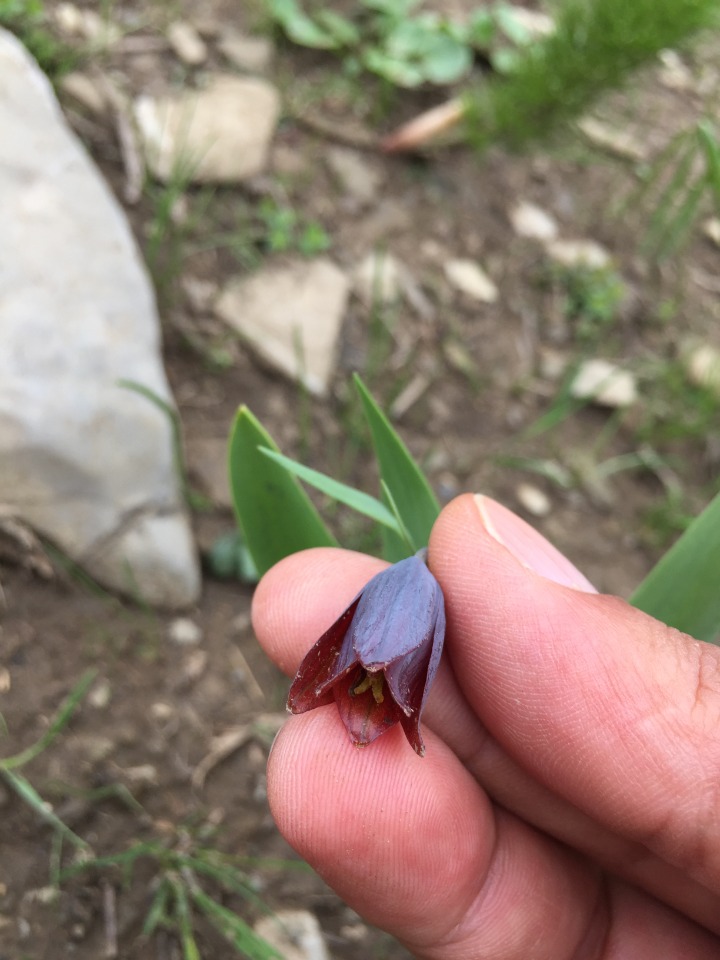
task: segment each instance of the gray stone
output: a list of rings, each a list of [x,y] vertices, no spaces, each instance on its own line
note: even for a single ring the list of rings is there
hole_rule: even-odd
[[[213,76],[204,89],[187,89],[157,99],[144,94],[135,101],[135,115],[143,141],[148,165],[155,176],[165,182],[179,175],[193,182],[233,183],[241,181],[260,173],[266,165],[269,147],[279,115],[280,99],[275,87],[260,78],[244,78],[229,74],[218,74]]]
[[[101,583],[159,605],[180,606],[193,602],[199,593],[199,571],[174,465],[170,422],[152,401],[118,384],[124,379],[141,385],[168,404],[173,403],[161,361],[159,324],[152,289],[124,214],[63,118],[47,80],[14,37],[0,31],[0,207],[3,212],[0,253],[0,504],[50,540]]]
[[[250,277],[231,281],[221,294],[216,305],[218,315],[241,334],[259,356],[275,368],[294,379],[303,382],[309,391],[321,396],[327,392],[334,368],[337,345],[349,291],[349,279],[330,259],[322,257],[312,261],[300,260],[279,266],[268,266]]]

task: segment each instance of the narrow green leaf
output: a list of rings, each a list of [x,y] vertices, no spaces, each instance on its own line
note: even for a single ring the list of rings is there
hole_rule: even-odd
[[[20,774],[0,767],[0,776],[36,814],[66,840],[70,842],[77,850],[89,850],[89,844],[71,830],[50,808],[28,780]]]
[[[206,916],[223,936],[238,950],[251,960],[282,960],[282,955],[266,941],[255,933],[249,925],[239,916],[210,897],[198,887],[193,887],[190,892],[195,904]]]
[[[229,467],[231,491],[237,520],[244,535],[245,541],[259,575],[264,573],[279,560],[297,551],[316,546],[336,546],[336,542],[298,481],[283,467],[273,462],[260,452],[259,447],[279,451],[272,438],[248,409],[242,406],[236,415],[231,432],[229,446]]]
[[[631,597],[633,605],[660,620],[701,640],[720,644],[720,590],[718,586],[718,572],[720,568],[720,494],[718,494],[704,511],[691,524],[686,531],[650,572]]]
[[[382,480],[386,483],[404,524],[413,542],[420,548],[427,545],[431,529],[439,513],[439,505],[427,479],[386,417],[358,375],[354,374],[354,382],[362,402],[364,413],[369,426]],[[383,532],[384,557],[393,562],[409,555],[407,546],[401,536],[388,530]]]
[[[89,669],[83,675],[72,690],[61,707],[56,717],[43,735],[33,744],[19,754],[0,760],[0,769],[8,770],[21,767],[28,763],[44,751],[68,723],[77,706],[97,674],[97,670]]]
[[[142,927],[142,935],[146,937],[150,937],[159,925],[164,925],[168,920],[167,906],[170,892],[170,888],[165,877],[161,881],[156,891]]]
[[[395,519],[399,529],[400,534],[408,550],[412,553],[416,553],[418,549],[404,523],[401,516],[396,502],[386,482],[382,478],[380,482],[383,498],[387,503]]]
[[[202,960],[200,952],[194,935],[192,914],[185,887],[180,877],[173,874],[168,874],[167,879],[174,895],[174,912],[176,925],[182,947],[184,960]]]
[[[371,496],[301,464],[270,449],[261,448],[260,452],[291,473],[333,499],[364,515],[395,532],[398,536],[402,536],[402,531],[393,514],[383,503]]]

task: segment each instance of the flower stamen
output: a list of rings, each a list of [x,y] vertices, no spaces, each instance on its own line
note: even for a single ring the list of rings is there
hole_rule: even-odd
[[[351,696],[356,696],[361,694],[370,689],[376,703],[380,704],[384,702],[384,696],[383,692],[384,678],[383,674],[380,672],[373,673],[368,671],[363,671],[364,674],[361,678],[349,691]]]

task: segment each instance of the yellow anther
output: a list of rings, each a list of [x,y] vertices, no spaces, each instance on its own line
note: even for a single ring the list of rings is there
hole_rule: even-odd
[[[375,703],[380,704],[384,702],[383,688],[384,682],[384,678],[382,673],[374,673],[366,672],[363,678],[350,689],[351,696],[359,695],[370,689],[372,692]]]

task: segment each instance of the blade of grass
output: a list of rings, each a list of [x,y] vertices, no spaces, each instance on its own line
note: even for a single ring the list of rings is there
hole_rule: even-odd
[[[77,706],[98,672],[93,669],[86,671],[70,693],[61,707],[55,719],[45,733],[33,744],[25,750],[18,754],[0,761],[0,770],[8,771],[12,769],[22,767],[43,752],[68,723]]]
[[[268,448],[260,447],[260,453],[283,467],[290,473],[332,498],[395,532],[398,536],[402,535],[401,529],[391,511],[377,499],[363,492],[335,480],[328,476],[303,465]]]
[[[168,919],[167,907],[170,894],[170,888],[166,878],[163,877],[156,891],[145,918],[142,929],[142,935],[146,937],[150,937],[159,925],[164,925]]]
[[[427,545],[432,527],[440,511],[439,504],[427,479],[359,376],[355,373],[354,380],[371,434],[373,445],[378,462],[381,480],[385,482],[405,527],[414,543],[420,547]],[[385,559],[396,560],[407,556],[407,547],[400,533],[394,532],[384,537]]]
[[[325,525],[309,498],[296,479],[282,466],[261,453],[259,448],[264,447],[279,453],[277,445],[247,407],[241,406],[237,413],[232,427],[229,445],[229,462],[230,484],[236,517],[257,570],[260,576],[277,562],[292,553],[315,546],[336,546],[337,542]]]
[[[217,902],[202,891],[199,887],[194,886],[191,890],[191,895],[195,904],[206,916],[223,936],[238,950],[243,952],[250,960],[283,960],[282,955],[269,944],[255,933],[250,926],[235,913]]]
[[[78,850],[89,850],[89,844],[75,833],[61,820],[54,813],[35,789],[22,775],[0,767],[0,775],[27,805],[31,807],[38,816]]]
[[[630,603],[652,616],[698,639],[713,643],[720,643],[720,590],[718,584],[718,572],[720,568],[720,494],[718,494],[656,565],[632,595]]]
[[[193,932],[192,917],[186,889],[181,879],[176,875],[167,874],[167,878],[174,896],[174,916],[182,947],[184,960],[202,960]]]

